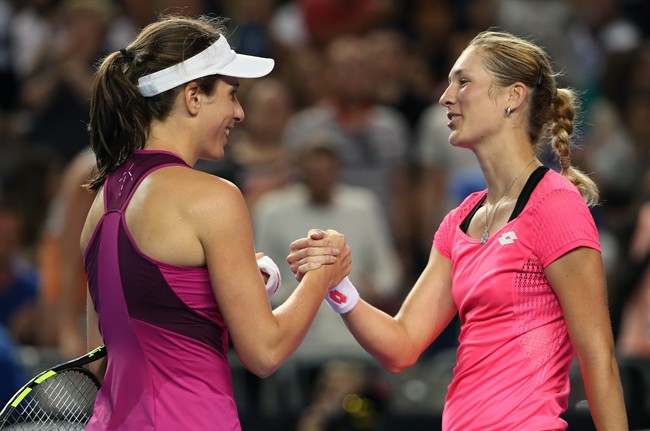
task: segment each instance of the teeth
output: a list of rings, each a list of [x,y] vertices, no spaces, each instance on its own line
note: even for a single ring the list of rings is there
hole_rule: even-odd
[[[226,129],[225,132],[226,135],[229,135],[230,133],[230,129]]]

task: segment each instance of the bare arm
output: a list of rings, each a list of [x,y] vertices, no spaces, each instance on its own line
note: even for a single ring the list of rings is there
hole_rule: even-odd
[[[445,328],[457,312],[451,294],[451,261],[439,254],[434,247],[431,252],[428,264],[395,317],[391,316],[361,300],[353,310],[342,316],[348,328],[363,348],[376,358],[383,367],[392,372],[400,372],[415,363],[421,354]],[[309,237],[295,241],[291,246],[292,254],[287,258],[295,273],[306,272],[315,267],[319,267],[322,258],[318,249],[318,236],[310,232]]]
[[[592,417],[598,430],[627,430],[627,420],[620,379],[615,355],[614,344],[607,303],[604,271],[599,251],[587,248],[579,248],[561,257],[546,268],[546,275],[560,301],[583,378]]]
[[[304,337],[328,289],[336,284],[350,272],[350,252],[342,235],[330,230],[326,240],[331,243],[330,252],[334,248],[340,252],[337,260],[329,255],[331,265],[325,266],[305,276],[300,284],[286,301],[274,310],[271,308],[256,261],[249,213],[241,193],[234,186],[223,183],[218,187],[219,198],[206,201],[196,217],[197,235],[204,249],[216,298],[227,323],[236,353],[246,368],[260,377],[269,376],[297,348]]]

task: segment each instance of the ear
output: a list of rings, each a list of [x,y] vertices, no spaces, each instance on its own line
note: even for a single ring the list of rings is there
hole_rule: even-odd
[[[194,82],[190,82],[183,87],[183,96],[186,108],[188,112],[191,116],[197,115],[200,109],[202,100],[201,95],[200,89],[198,83]]]
[[[508,88],[507,97],[507,102],[512,111],[516,111],[521,108],[524,103],[527,99],[528,91],[528,87],[524,84],[520,82],[516,82]]]

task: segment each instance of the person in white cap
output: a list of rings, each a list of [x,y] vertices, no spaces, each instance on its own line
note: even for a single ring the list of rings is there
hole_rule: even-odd
[[[336,285],[350,272],[350,252],[343,235],[328,230],[329,251],[338,254],[337,263],[309,273],[284,303],[273,311],[268,298],[280,285],[278,268],[270,259],[255,253],[249,213],[242,194],[231,182],[191,168],[198,159],[216,160],[222,157],[231,129],[245,117],[236,95],[239,78],[261,77],[272,71],[274,60],[237,54],[229,47],[220,19],[164,17],[145,28],[127,48],[107,55],[97,72],[92,96],[89,129],[91,146],[97,159],[97,171],[87,187],[98,194],[90,210],[80,239],[89,286],[88,327],[89,348],[104,343],[109,351],[102,385],[87,430],[202,430],[240,430],[228,359],[229,337],[243,366],[259,377],[269,376],[299,346],[328,289]]]

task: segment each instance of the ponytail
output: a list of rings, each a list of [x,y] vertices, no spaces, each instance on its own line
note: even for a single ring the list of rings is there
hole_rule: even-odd
[[[96,156],[97,172],[87,185],[90,190],[95,191],[100,188],[109,172],[113,170],[120,165],[132,154],[134,150],[143,148],[147,136],[150,119],[146,114],[144,98],[139,93],[129,72],[131,57],[123,51],[110,54],[103,60],[96,74],[90,106],[90,119],[88,127],[91,147]]]

